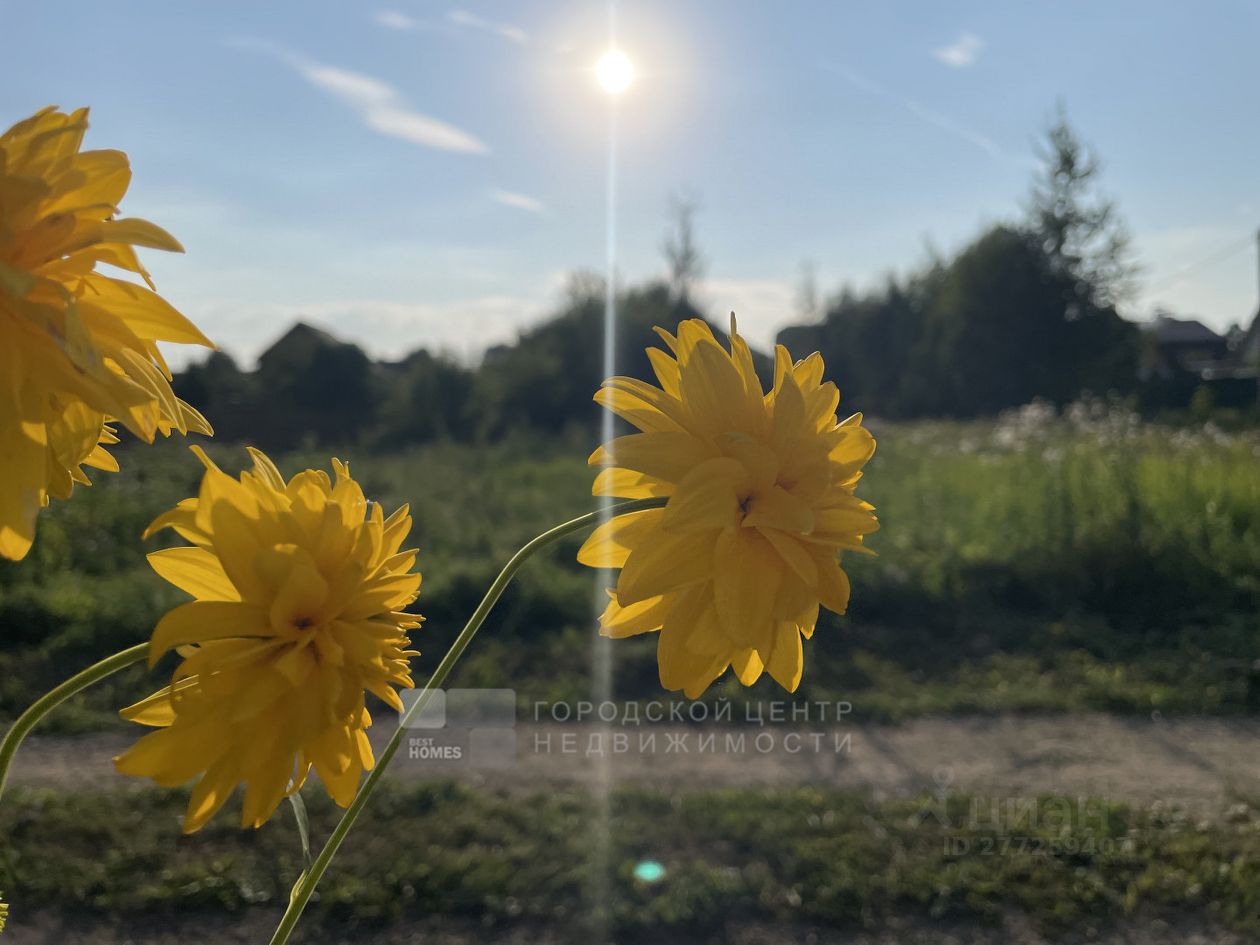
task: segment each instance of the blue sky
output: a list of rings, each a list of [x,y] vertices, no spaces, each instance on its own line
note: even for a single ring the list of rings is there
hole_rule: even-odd
[[[591,65],[607,45],[606,3],[420,0],[173,3],[0,0],[8,34],[0,84],[0,124],[6,125],[46,104],[93,107],[89,145],[129,151],[136,176],[123,211],[161,223],[186,244],[186,257],[147,256],[159,288],[228,350],[247,362],[300,314],[386,357],[423,345],[470,358],[547,314],[560,299],[567,272],[604,266],[607,97],[595,84]],[[1254,233],[1260,225],[1260,125],[1258,115],[1260,6],[1244,0],[1197,5],[1141,2],[899,3],[638,0],[618,5],[618,39],[640,72],[618,107],[618,260],[625,280],[657,275],[669,195],[681,191],[698,200],[698,236],[708,264],[701,298],[715,315],[734,308],[751,337],[763,344],[795,316],[794,299],[803,261],[813,262],[821,290],[868,285],[962,245],[984,225],[1017,215],[1032,173],[1033,144],[1062,98],[1077,129],[1105,159],[1103,184],[1129,222],[1145,273],[1135,318],[1162,304],[1221,328],[1255,313],[1259,291]]]

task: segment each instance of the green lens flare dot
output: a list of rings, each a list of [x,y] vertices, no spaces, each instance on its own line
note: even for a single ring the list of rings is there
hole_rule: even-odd
[[[640,861],[634,868],[633,873],[635,879],[644,883],[653,884],[663,879],[666,873],[665,867],[657,861],[653,860]]]

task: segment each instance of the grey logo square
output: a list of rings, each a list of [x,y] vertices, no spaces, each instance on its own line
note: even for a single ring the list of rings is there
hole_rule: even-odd
[[[510,689],[451,689],[433,691],[424,706],[406,721],[405,757],[411,762],[438,769],[465,766],[499,768],[510,767],[516,762],[516,692]],[[400,693],[404,706],[404,715],[418,701],[419,693],[413,690]]]
[[[424,706],[407,720],[406,727],[410,729],[439,729],[444,727],[446,723],[447,692],[443,690],[432,690]],[[400,695],[404,708],[404,716],[418,700],[420,694],[419,690],[402,690]]]

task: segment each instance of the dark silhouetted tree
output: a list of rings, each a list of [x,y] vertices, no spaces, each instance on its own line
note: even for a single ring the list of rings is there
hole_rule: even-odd
[[[811,260],[805,260],[801,264],[795,299],[798,317],[805,323],[810,323],[818,321],[822,314],[822,309],[817,282],[816,266]]]
[[[1069,123],[1063,105],[1037,152],[1043,166],[1034,181],[1028,207],[1028,224],[1057,271],[1071,277],[1076,284],[1073,292],[1080,300],[1113,306],[1132,296],[1137,269],[1132,259],[1130,238],[1113,201],[1099,194],[1096,187],[1101,165],[1097,155],[1081,141]]]
[[[222,440],[234,440],[246,438],[250,435],[249,420],[255,408],[256,395],[252,376],[241,371],[233,359],[225,352],[213,350],[203,362],[190,364],[185,370],[174,377],[172,387],[176,395],[190,404],[206,416],[215,430],[216,437]]]
[[[989,414],[1041,397],[1062,405],[1088,390],[1101,393],[1130,384],[1136,369],[1137,332],[1135,326],[1119,317],[1114,308],[1077,296],[1077,278],[1062,268],[1034,234],[1001,225],[985,233],[946,267],[932,294],[923,331],[912,360],[919,375],[927,382],[912,406],[923,412],[962,416]]]
[[[382,366],[385,394],[380,410],[378,442],[385,447],[439,440],[463,440],[472,438],[474,428],[468,415],[474,375],[471,370],[444,357],[420,349],[399,363]]]
[[[692,199],[674,195],[670,201],[670,225],[662,245],[662,250],[667,263],[669,287],[673,299],[685,305],[690,303],[692,289],[703,274],[704,260],[696,242],[694,221],[698,208],[697,203]]]
[[[319,329],[299,322],[260,357],[255,379],[260,398],[256,420],[260,442],[283,447],[353,443],[362,439],[375,427],[378,398],[372,363],[358,346],[341,341]]]

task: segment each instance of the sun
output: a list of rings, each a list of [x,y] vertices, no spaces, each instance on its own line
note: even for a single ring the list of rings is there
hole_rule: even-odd
[[[612,49],[603,54],[597,62],[595,71],[600,86],[607,92],[611,94],[619,94],[627,90],[635,78],[635,67],[629,58],[620,50]]]

